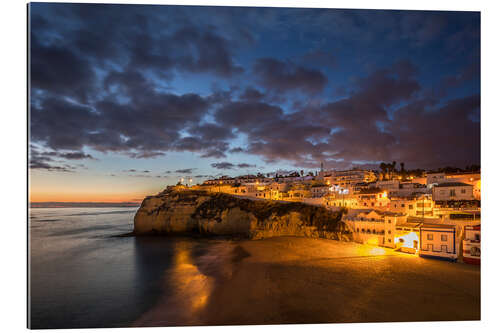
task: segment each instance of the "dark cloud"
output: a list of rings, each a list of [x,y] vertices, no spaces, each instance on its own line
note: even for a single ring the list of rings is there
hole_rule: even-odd
[[[247,87],[243,93],[239,95],[240,100],[253,101],[260,101],[265,95],[258,90],[254,88],[250,87]]]
[[[188,168],[186,169],[180,169],[175,171],[176,173],[183,174],[190,174],[195,170],[197,169],[195,168]]]
[[[64,172],[73,172],[76,168],[69,165],[59,166],[61,165],[55,165],[39,159],[35,158],[34,158],[30,160],[29,164],[29,168],[32,169],[36,169],[49,171]]]
[[[78,166],[63,163],[59,160],[60,158],[65,159],[76,160],[74,159],[93,158],[89,155],[87,155],[80,152],[60,153],[53,151],[40,151],[39,148],[33,145],[30,145],[29,154],[29,168],[33,170],[41,170],[61,172],[75,172],[79,168],[87,169],[84,165],[76,165]]]
[[[210,165],[214,168],[219,169],[232,169],[236,166],[235,165],[229,162],[219,162],[217,163],[213,163]]]
[[[239,147],[237,147],[230,149],[229,152],[232,153],[241,153],[245,151],[243,148]]]
[[[255,164],[241,163],[236,165],[238,166],[236,167],[241,168],[255,168],[256,166]]]
[[[257,60],[256,64],[254,65],[253,72],[258,78],[260,84],[268,89],[280,92],[297,91],[306,92],[312,94],[322,92],[328,81],[327,77],[319,71],[279,60],[271,58],[262,58]]]
[[[243,163],[235,164],[228,162],[220,162],[216,163],[213,163],[210,165],[214,168],[219,169],[226,169],[226,170],[238,168],[242,169],[247,168],[255,168],[256,166],[255,164]]]
[[[403,160],[410,166],[479,163],[479,122],[480,60],[479,13],[249,8],[56,4],[30,4],[30,140],[39,150],[30,152],[32,168],[56,171],[75,170],[63,161],[93,159],[93,151],[118,153],[137,159],[161,157],[171,152],[192,152],[204,158],[223,159],[230,153],[256,154],[267,162],[285,161],[299,168],[317,167],[322,160],[329,167],[368,166],[383,160]],[[245,163],[218,162],[211,166],[223,170],[256,166]],[[277,42],[267,54],[252,52],[253,48]],[[286,42],[287,61],[279,48]],[[396,61],[402,54],[410,56],[412,60]]]
[[[306,66],[319,66],[325,68],[336,68],[337,62],[335,56],[330,52],[326,52],[320,49],[316,49],[306,53],[299,59],[300,63]]]
[[[86,159],[94,159],[91,154],[86,154],[82,152],[70,152],[66,153],[59,153],[56,155],[62,158],[73,160]]]

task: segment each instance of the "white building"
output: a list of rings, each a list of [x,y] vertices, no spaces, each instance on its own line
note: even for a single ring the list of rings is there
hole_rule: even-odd
[[[464,262],[472,264],[480,264],[480,259],[481,251],[480,247],[481,241],[481,228],[479,224],[474,226],[464,226],[463,253],[463,258]]]
[[[472,185],[458,182],[447,182],[445,183],[441,183],[433,186],[432,191],[432,196],[434,201],[440,201],[463,200],[474,200],[473,187]]]
[[[454,225],[424,223],[420,227],[420,244],[419,255],[423,257],[434,257],[452,260],[456,260],[457,256],[456,229]]]
[[[405,216],[401,214],[376,210],[372,210],[368,211],[365,211],[344,215],[343,220],[353,233],[353,238],[355,242],[366,244],[390,247],[394,247],[393,237],[395,228],[398,223],[402,223],[406,220]]]

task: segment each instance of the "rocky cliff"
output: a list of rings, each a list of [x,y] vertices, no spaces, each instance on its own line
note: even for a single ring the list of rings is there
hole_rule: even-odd
[[[299,236],[323,238],[342,240],[351,240],[352,236],[345,224],[341,220],[341,213],[330,212],[326,208],[297,203],[286,203],[273,201],[244,199],[221,193],[209,193],[204,191],[169,188],[158,195],[145,198],[134,219],[134,234],[192,234],[215,235],[239,235],[253,239],[258,239],[277,236]]]

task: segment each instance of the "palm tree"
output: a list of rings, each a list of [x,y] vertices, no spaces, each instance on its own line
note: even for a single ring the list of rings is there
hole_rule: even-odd
[[[383,175],[383,179],[385,179],[385,175],[388,168],[388,166],[385,162],[381,162],[380,165],[381,166],[379,166],[382,171]]]

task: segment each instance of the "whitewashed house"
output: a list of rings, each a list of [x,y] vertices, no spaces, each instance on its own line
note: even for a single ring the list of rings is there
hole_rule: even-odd
[[[469,184],[458,182],[448,182],[446,183],[441,183],[433,186],[432,191],[432,197],[434,201],[470,200],[474,200],[473,186]]]
[[[454,225],[423,223],[420,227],[420,244],[419,255],[423,257],[432,257],[452,260],[456,260],[457,256],[456,229]]]

